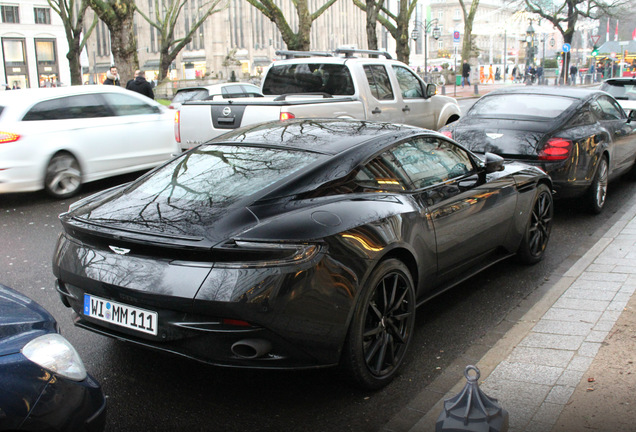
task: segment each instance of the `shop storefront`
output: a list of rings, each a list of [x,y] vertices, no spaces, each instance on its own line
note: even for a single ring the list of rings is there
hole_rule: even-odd
[[[37,69],[39,87],[56,87],[60,85],[58,59],[57,56],[55,39],[34,39],[35,45]]]
[[[13,89],[22,88],[29,88],[29,74],[26,58],[25,38],[14,38],[6,37],[2,39],[2,51],[4,63],[4,68],[8,87]]]

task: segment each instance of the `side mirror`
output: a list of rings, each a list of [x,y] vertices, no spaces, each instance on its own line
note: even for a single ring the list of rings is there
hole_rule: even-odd
[[[426,89],[426,98],[429,98],[435,95],[437,91],[437,86],[434,84],[427,84]]]
[[[497,155],[492,153],[486,152],[485,155],[485,166],[486,174],[504,170],[504,159]]]
[[[636,121],[636,109],[631,109],[628,114],[628,118],[627,123],[630,123]]]

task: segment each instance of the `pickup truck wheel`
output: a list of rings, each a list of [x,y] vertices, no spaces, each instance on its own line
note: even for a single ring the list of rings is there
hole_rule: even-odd
[[[414,285],[408,269],[402,262],[396,259],[389,259],[380,263],[372,273],[359,298],[343,349],[342,366],[346,373],[360,387],[369,390],[380,389],[391,382],[403,360],[412,336],[415,317],[415,296]]]

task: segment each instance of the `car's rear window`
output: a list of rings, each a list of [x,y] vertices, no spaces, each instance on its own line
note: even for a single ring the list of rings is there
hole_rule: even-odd
[[[137,187],[135,193],[153,197],[152,202],[197,201],[206,206],[214,203],[214,207],[225,207],[242,198],[249,196],[302,169],[322,156],[314,152],[231,145],[203,145],[168,164],[150,176]]]
[[[612,82],[611,80],[603,83],[600,89],[608,93],[618,100],[636,100],[636,80],[624,81],[617,80]]]
[[[472,106],[468,115],[486,116],[490,117],[497,116],[508,118],[513,117],[535,117],[549,119],[553,119],[559,116],[573,104],[577,101],[575,99],[559,96],[545,95],[515,94],[501,94],[482,98]]]
[[[178,91],[171,102],[176,103],[183,103],[187,101],[194,100],[202,100],[208,97],[209,93],[207,89],[193,89],[187,90]]]
[[[353,95],[355,90],[349,69],[346,65],[338,64],[308,63],[301,63],[297,64],[291,64],[273,65],[267,73],[263,86],[263,94],[268,95],[276,95],[300,93],[313,93],[322,92],[334,95]]]

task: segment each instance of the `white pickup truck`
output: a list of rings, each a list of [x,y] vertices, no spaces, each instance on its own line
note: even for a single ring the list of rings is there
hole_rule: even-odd
[[[175,137],[183,149],[188,149],[238,127],[267,121],[297,118],[351,118],[407,124],[436,130],[460,118],[460,108],[454,98],[437,95],[435,84],[427,84],[404,63],[393,60],[388,53],[377,51],[345,49],[339,49],[332,53],[280,51],[276,55],[285,55],[288,59],[276,61],[268,68],[262,83],[263,98],[251,98],[192,101],[184,103],[176,114],[175,123]],[[386,58],[359,58],[355,54],[381,55]]]

